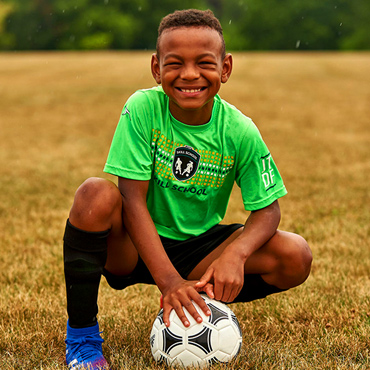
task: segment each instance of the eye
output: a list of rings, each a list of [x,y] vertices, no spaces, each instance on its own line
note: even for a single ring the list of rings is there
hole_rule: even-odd
[[[163,65],[166,66],[170,66],[174,67],[181,66],[181,62],[177,61],[170,61],[168,62],[167,62]]]
[[[214,68],[216,65],[216,63],[212,61],[204,60],[205,61],[200,61],[199,64],[201,67],[206,68]]]

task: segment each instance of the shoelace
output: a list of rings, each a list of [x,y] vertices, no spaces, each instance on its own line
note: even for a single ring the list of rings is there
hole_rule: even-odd
[[[96,333],[94,334],[90,334],[82,337],[70,338],[67,340],[67,344],[73,346],[73,352],[79,352],[81,356],[84,361],[94,356],[97,352],[101,355],[101,344],[105,341]],[[101,334],[102,332],[98,333]]]

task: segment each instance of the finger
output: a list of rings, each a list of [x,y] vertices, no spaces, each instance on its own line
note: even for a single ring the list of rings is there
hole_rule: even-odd
[[[200,277],[200,281],[195,285],[198,287],[202,287],[206,285],[206,284],[210,282],[213,276],[214,271],[213,268],[208,268],[201,278]]]
[[[170,322],[169,317],[171,312],[173,308],[169,305],[168,304],[164,304],[163,307],[163,322],[165,323],[166,327],[168,327],[170,326]]]
[[[205,292],[209,298],[214,299],[214,293],[213,288],[214,290],[213,284],[207,283],[206,285],[198,290],[196,291],[201,292]]]
[[[189,300],[189,301],[184,304],[184,307],[187,311],[193,318],[197,323],[201,323],[203,320],[201,316],[198,311],[193,304],[193,302]],[[202,301],[202,298],[201,299]]]
[[[233,291],[232,292],[232,293],[229,298],[229,302],[233,302],[239,294],[241,290],[241,287],[243,286],[235,286]]]
[[[230,297],[232,293],[233,287],[234,286],[230,283],[226,283],[228,284],[224,284],[224,287],[221,301],[226,302],[230,302]]]
[[[241,291],[244,285],[244,278],[241,282],[236,288],[234,296],[232,297],[232,301],[233,301],[237,298]]]
[[[190,326],[190,323],[182,307],[183,306],[179,306],[175,308],[176,313],[183,324],[186,327]],[[191,303],[190,300],[189,302]],[[192,307],[192,304],[191,305]]]
[[[235,283],[226,284],[224,290],[224,296],[222,300],[225,302],[231,302],[235,300],[235,299],[238,295],[243,285],[243,284],[238,283],[234,282]]]
[[[214,296],[216,300],[218,300],[222,301],[224,290],[224,283],[215,281],[214,286]]]
[[[209,316],[211,315],[211,311],[205,302],[205,301],[199,294],[193,298],[193,300],[199,307],[204,313],[205,315]]]

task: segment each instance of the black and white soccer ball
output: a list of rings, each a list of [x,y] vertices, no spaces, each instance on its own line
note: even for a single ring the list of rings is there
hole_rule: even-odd
[[[225,363],[230,361],[235,358],[240,351],[242,343],[242,334],[239,323],[236,316],[230,308],[221,302],[214,300],[202,294],[202,296],[211,311],[211,316],[206,316],[196,303],[193,303],[203,319],[203,323],[197,323],[184,308],[184,311],[190,323],[189,327],[184,326],[173,309],[170,314],[170,325],[167,329],[163,321],[163,309],[161,309],[154,322],[150,336],[150,341],[151,349],[154,359],[158,362],[163,362],[168,365],[193,366],[203,367],[216,363]]]

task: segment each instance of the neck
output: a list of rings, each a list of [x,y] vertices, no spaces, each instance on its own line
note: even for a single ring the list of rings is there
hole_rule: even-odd
[[[185,124],[194,126],[206,124],[210,121],[212,115],[213,103],[213,99],[200,109],[193,109],[185,110],[181,108],[172,101],[169,102],[169,108],[171,113],[174,118],[181,122]]]

